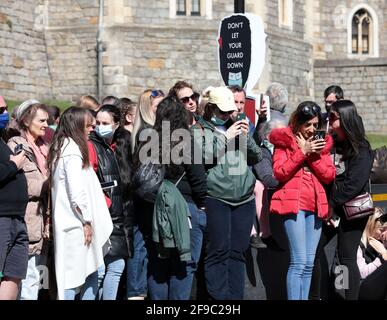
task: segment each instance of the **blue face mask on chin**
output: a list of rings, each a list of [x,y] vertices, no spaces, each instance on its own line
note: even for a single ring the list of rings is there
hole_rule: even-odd
[[[0,129],[5,129],[7,126],[9,122],[9,114],[7,113],[4,113],[0,114]]]
[[[224,126],[228,120],[229,119],[223,120],[219,118],[214,115],[214,116],[211,117],[211,123],[215,125],[216,126]]]
[[[97,127],[96,125],[95,131],[98,136],[104,139],[109,139],[113,137],[114,131],[112,125],[98,125]]]

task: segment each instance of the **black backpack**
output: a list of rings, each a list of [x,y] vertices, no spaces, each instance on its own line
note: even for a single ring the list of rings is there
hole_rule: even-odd
[[[156,199],[158,191],[163,180],[165,175],[165,166],[161,164],[157,164],[147,161],[139,166],[135,172],[132,179],[133,185],[133,191],[137,197],[150,203],[154,203]]]

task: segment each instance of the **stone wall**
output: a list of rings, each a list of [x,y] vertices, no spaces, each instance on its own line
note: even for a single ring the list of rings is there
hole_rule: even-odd
[[[0,1],[0,94],[10,98],[21,100],[33,97],[41,99],[42,98],[51,98],[51,83],[47,61],[47,55],[41,17],[42,10],[38,0],[15,1],[7,0]]]
[[[315,33],[316,41],[316,54],[324,55],[326,59],[340,59],[347,58],[347,20],[352,9],[354,9],[357,5],[366,3],[368,6],[374,10],[377,16],[379,28],[379,56],[382,57],[387,55],[387,4],[385,0],[370,0],[366,1],[358,0],[341,1],[331,0],[323,0],[319,2],[318,10],[315,12],[316,16],[315,22],[319,24],[318,33]]]
[[[332,84],[338,84],[343,88],[345,97],[353,101],[357,107],[363,119],[366,131],[371,132],[376,132],[387,133],[387,58],[380,58],[378,59],[372,59],[364,61],[343,60],[329,61],[320,60],[315,62],[314,70],[315,76],[316,101],[323,105],[323,93],[326,87]]]
[[[295,0],[293,11],[293,28],[279,27],[278,8],[278,2],[274,1],[266,0],[267,11],[267,15],[263,17],[266,23],[267,43],[268,57],[267,64],[268,62],[270,82],[280,82],[286,87],[289,93],[290,108],[286,113],[290,113],[300,102],[312,99],[314,94],[313,89],[312,48],[312,44],[304,39],[304,0]]]

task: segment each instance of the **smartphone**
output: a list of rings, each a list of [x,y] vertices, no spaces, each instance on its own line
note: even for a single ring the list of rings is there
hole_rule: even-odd
[[[332,218],[332,225],[335,229],[336,228],[339,226],[340,221],[340,217],[339,216],[335,216],[333,217]]]
[[[316,130],[314,137],[314,140],[325,139],[325,137],[326,131],[324,130]]]
[[[238,121],[245,120],[246,118],[246,114],[244,113],[238,113],[236,119]]]
[[[17,144],[14,150],[14,155],[16,155],[20,154],[23,150],[23,144]]]
[[[261,93],[260,103],[261,107],[264,101],[265,102],[266,112],[266,120],[267,122],[270,121],[271,117],[270,116],[270,99],[268,95],[262,94]]]
[[[117,180],[113,180],[115,181],[107,182],[102,182],[101,184],[101,188],[104,189],[108,189],[116,187],[118,184],[117,185]]]

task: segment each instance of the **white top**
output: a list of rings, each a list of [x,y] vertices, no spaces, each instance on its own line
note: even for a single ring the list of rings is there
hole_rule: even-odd
[[[53,175],[52,196],[53,221],[55,256],[55,266],[59,300],[64,300],[64,290],[78,287],[83,285],[87,276],[96,271],[103,263],[103,247],[107,248],[113,227],[109,212],[99,181],[92,167],[82,169],[82,156],[78,146],[72,139],[67,139],[64,143],[58,163]],[[92,241],[89,247],[85,246],[82,220],[91,221],[93,232]],[[82,216],[75,210],[76,206],[82,210]]]

